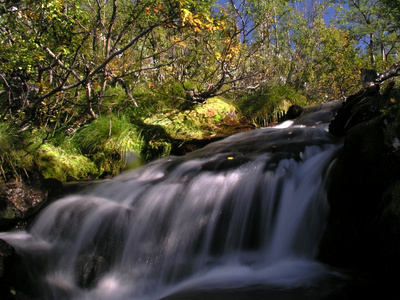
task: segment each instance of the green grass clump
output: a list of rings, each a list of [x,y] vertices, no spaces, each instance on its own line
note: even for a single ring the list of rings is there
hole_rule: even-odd
[[[257,126],[265,127],[272,123],[276,122],[279,118],[285,114],[290,106],[295,104],[300,105],[307,105],[307,98],[286,85],[282,85],[269,88],[260,89],[253,93],[243,95],[238,102],[239,107],[244,116],[254,124]]]
[[[5,181],[11,177],[18,177],[18,172],[16,169],[16,167],[19,155],[18,156],[18,151],[21,146],[21,143],[17,132],[15,128],[10,124],[6,122],[0,122],[0,169],[2,177]]]
[[[130,122],[126,116],[118,117],[114,115],[108,116],[102,116],[90,123],[84,126],[75,134],[74,139],[82,153],[93,159],[102,173],[108,173],[114,175],[119,173],[126,165],[124,159],[127,153],[133,153],[140,154],[143,143],[141,136],[141,129]]]

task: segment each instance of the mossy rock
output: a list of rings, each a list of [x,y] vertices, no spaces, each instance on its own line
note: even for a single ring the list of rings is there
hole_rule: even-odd
[[[160,140],[149,141],[147,145],[143,147],[143,151],[145,158],[146,161],[150,161],[166,156],[170,155],[172,148],[172,142],[164,139],[162,139]]]
[[[35,161],[39,169],[45,178],[55,178],[63,182],[73,180],[80,180],[99,176],[101,174],[100,170],[96,167],[95,163],[85,156],[74,153],[69,153],[58,147],[53,146],[49,144],[45,144],[40,147]]]
[[[207,104],[195,106],[193,109],[183,111],[175,110],[150,117],[144,120],[144,123],[148,125],[161,126],[169,136],[173,139],[189,140],[213,137],[226,133],[226,129],[224,129],[224,125],[240,124],[239,117],[235,106],[218,97],[208,99]]]

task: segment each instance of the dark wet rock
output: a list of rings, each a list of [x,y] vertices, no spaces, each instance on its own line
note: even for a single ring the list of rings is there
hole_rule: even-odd
[[[297,105],[294,105],[290,106],[286,114],[286,118],[287,120],[291,120],[296,118],[300,116],[302,113],[304,109],[302,106]]]
[[[50,197],[56,195],[62,191],[62,183],[55,179],[45,179],[40,172],[33,168],[25,171],[23,176],[20,181],[9,182],[0,184],[0,231],[6,231],[18,227],[22,227],[26,226],[27,222],[35,216],[45,204]]]
[[[384,106],[387,102],[387,98],[380,94],[378,84],[373,86],[369,86],[364,88],[357,93],[348,97],[341,108],[338,111],[334,119],[330,124],[329,129],[330,133],[336,136],[344,136],[352,127],[365,121],[368,121],[380,114],[379,108]]]
[[[33,169],[24,171],[24,176],[20,181],[10,182],[0,184],[0,230],[5,231],[22,225],[36,213],[37,213],[42,206],[46,202],[48,195],[48,190],[43,187],[44,177],[38,172]]]
[[[400,278],[400,137],[400,105],[395,101],[400,101],[387,94],[380,94],[376,87],[366,88],[348,99],[329,128],[332,134],[344,137],[344,144],[332,168],[330,185],[328,191],[328,196],[330,207],[330,213],[327,227],[320,246],[319,259],[325,263],[346,270],[351,270],[356,278],[362,278],[362,284],[357,287],[361,290],[368,291],[372,297],[391,299],[400,296],[400,291],[397,290],[397,283]]]
[[[35,168],[27,171],[25,175],[20,181],[10,182],[0,184],[0,231],[6,231],[15,228],[23,228],[38,214],[43,207],[49,203],[66,195],[79,192],[96,183],[96,181],[88,181],[63,183],[55,178],[44,178]]]
[[[97,255],[82,255],[78,260],[75,271],[77,280],[77,284],[82,288],[90,288],[94,286],[102,275],[109,269],[109,265],[105,258],[101,256]]]
[[[26,284],[27,274],[25,269],[20,268],[19,256],[16,252],[14,248],[6,242],[0,238],[0,299],[9,300],[39,300],[30,294],[25,293],[27,285]]]
[[[324,124],[329,124],[335,116],[338,110],[342,108],[344,102],[336,100],[337,101],[332,101],[320,104],[308,106],[304,107],[300,115],[294,120],[294,125],[301,125],[312,126]]]
[[[47,190],[38,187],[26,185],[25,183],[19,182],[17,183],[8,183],[0,186],[0,230],[5,231],[18,226],[23,226],[24,222],[28,221],[31,217],[35,215],[46,201],[48,194]]]
[[[7,270],[9,270],[12,266],[12,261],[15,256],[15,249],[3,240],[0,239],[0,293],[1,299],[12,299],[13,295],[13,291],[11,287],[9,285],[6,278],[7,274]]]

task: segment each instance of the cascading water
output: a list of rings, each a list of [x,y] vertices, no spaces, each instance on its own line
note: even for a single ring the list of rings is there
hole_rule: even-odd
[[[0,236],[16,248],[22,256],[29,271],[30,279],[41,299],[159,299],[183,290],[244,288],[254,285],[287,288],[311,286],[321,278],[332,273],[328,269],[314,260],[328,211],[325,186],[329,166],[340,143],[329,135],[324,125],[304,127],[293,124],[288,127],[282,126],[261,129],[235,135],[207,146],[184,157],[169,157],[149,164],[137,170],[128,172],[101,184],[84,193],[63,198],[48,206],[26,232],[5,233]]]

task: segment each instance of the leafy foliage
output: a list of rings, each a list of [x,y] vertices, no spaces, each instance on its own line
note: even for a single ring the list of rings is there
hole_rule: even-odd
[[[357,42],[369,60],[370,67],[375,67],[380,63],[382,67],[386,68],[393,63],[394,56],[398,58],[400,29],[398,20],[399,16],[398,1],[383,1],[377,0],[371,1],[361,0],[357,1],[339,0],[335,0],[331,2],[338,3],[338,23],[341,27],[346,29]]]
[[[4,177],[17,173],[12,167],[22,163],[23,155],[9,156],[22,150],[11,137],[25,135],[34,149],[61,148],[71,155],[84,155],[96,162],[97,174],[116,174],[124,165],[124,152],[148,153],[144,157],[155,157],[168,154],[172,148],[171,139],[203,138],[205,127],[211,136],[225,126],[231,112],[208,111],[207,100],[216,106],[215,96],[221,95],[239,105],[243,114],[255,124],[262,126],[275,122],[290,104],[304,104],[345,98],[358,88],[359,69],[373,67],[381,70],[392,64],[399,49],[399,13],[397,1],[387,0],[364,1],[330,0],[319,1],[231,0],[222,2],[211,0],[141,0],[20,0],[0,2],[0,123],[13,129],[4,129],[4,150],[0,149]],[[336,22],[326,23],[325,13],[333,7],[338,8]],[[26,147],[30,159],[35,151]],[[368,44],[363,48],[358,47],[364,42]],[[159,154],[152,156],[150,150]]]

